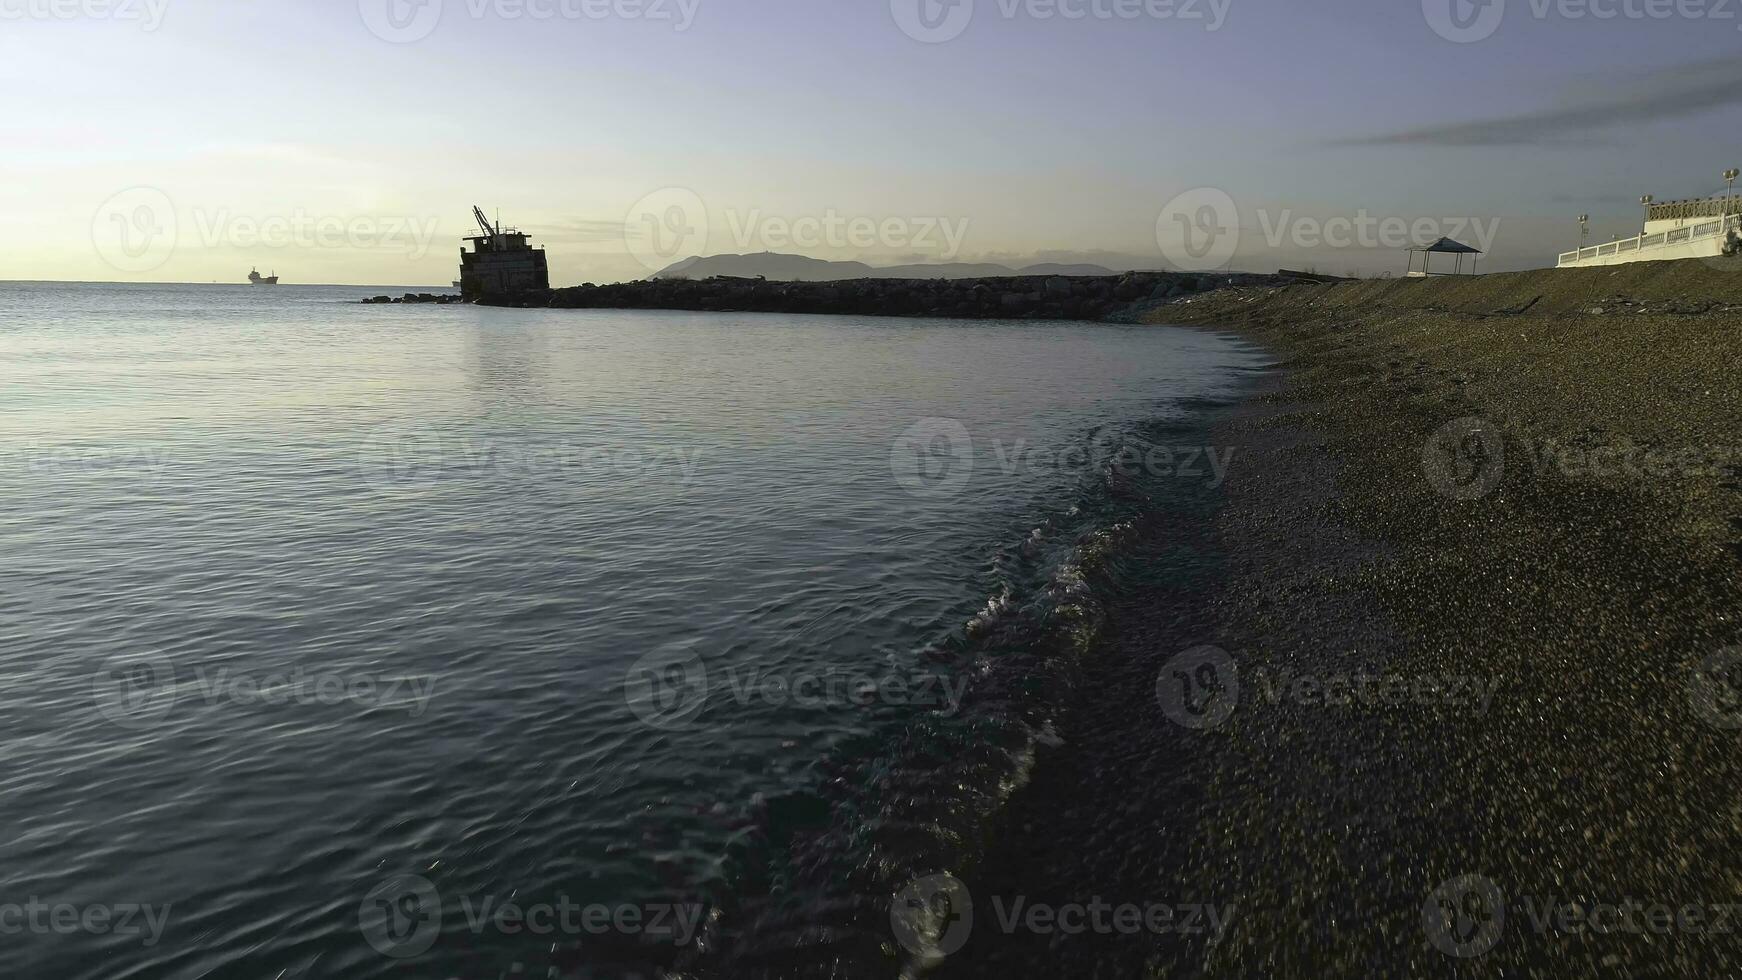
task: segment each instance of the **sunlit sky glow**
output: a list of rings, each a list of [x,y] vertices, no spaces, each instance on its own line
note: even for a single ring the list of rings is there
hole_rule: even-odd
[[[1638,233],[1641,193],[1664,199],[1723,191],[1720,170],[1742,164],[1742,69],[1734,66],[1742,9],[1713,2],[1703,16],[1643,17],[1643,2],[1595,1],[1622,14],[1600,20],[1583,3],[1511,0],[1491,37],[1459,44],[1437,34],[1420,0],[1226,0],[1219,29],[1208,0],[1166,16],[1098,16],[1145,6],[1116,0],[1058,0],[1083,18],[1041,17],[1055,0],[971,0],[972,18],[953,40],[923,44],[901,29],[903,0],[651,0],[628,6],[553,0],[333,0],[0,0],[0,75],[8,92],[6,153],[0,155],[0,279],[237,281],[254,265],[298,283],[446,284],[476,202],[548,247],[555,284],[640,278],[666,258],[624,229],[648,194],[680,187],[707,211],[705,252],[783,251],[881,264],[918,261],[1092,261],[1118,268],[1170,266],[1156,224],[1176,195],[1204,185],[1225,190],[1239,210],[1238,269],[1313,266],[1328,273],[1402,271],[1397,248],[1319,245],[1315,221],[1393,218],[1472,241],[1492,233],[1491,269],[1544,266],[1579,240],[1575,215],[1588,211],[1596,238]],[[115,262],[117,239],[143,200],[170,202],[173,248]],[[417,33],[435,9],[441,16],[428,36],[396,43],[372,32],[393,4]],[[805,218],[840,231],[794,246],[779,230]],[[961,231],[955,252],[930,227]]]

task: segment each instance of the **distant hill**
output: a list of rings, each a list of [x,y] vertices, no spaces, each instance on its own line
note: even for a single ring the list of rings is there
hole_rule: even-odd
[[[861,262],[830,261],[789,254],[766,252],[757,254],[692,257],[676,263],[657,273],[654,278],[708,279],[717,276],[752,278],[762,277],[774,281],[817,282],[881,278],[908,279],[964,279],[1035,275],[1058,276],[1110,276],[1118,274],[1113,270],[1090,264],[1040,264],[1020,268],[988,263],[917,264],[876,268]]]

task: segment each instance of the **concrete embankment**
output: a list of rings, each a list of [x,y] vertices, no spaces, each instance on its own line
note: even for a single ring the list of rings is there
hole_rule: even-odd
[[[562,308],[666,309],[678,310],[968,318],[1097,319],[1124,316],[1219,289],[1280,284],[1296,280],[1275,276],[1244,274],[1202,275],[1134,272],[1119,276],[1087,277],[1012,277],[952,280],[874,279],[827,282],[788,282],[718,277],[704,280],[660,279],[599,286],[586,285],[555,290],[548,300],[531,304]]]
[[[1081,901],[1085,895],[1157,897],[1233,909],[1225,936],[1018,938],[971,947],[940,972],[946,978],[1085,973],[1155,976],[1717,976],[1734,968],[1737,816],[1742,803],[1742,267],[1686,262],[1422,281],[1399,280],[1221,291],[1153,312],[1151,320],[1237,332],[1275,351],[1280,369],[1262,393],[1225,411],[1214,438],[1236,452],[1212,526],[1202,533],[1161,522],[1144,532],[1158,554],[1189,545],[1216,574],[1187,592],[1166,583],[1128,599],[1109,618],[1110,649],[1085,663],[1074,703],[973,882],[976,892]],[[1226,652],[1235,671],[1219,678],[1231,710],[1183,724],[1157,692],[1172,658],[1205,644]]]

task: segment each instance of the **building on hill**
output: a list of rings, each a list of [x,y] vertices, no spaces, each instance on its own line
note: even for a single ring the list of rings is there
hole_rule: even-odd
[[[1656,203],[1650,196],[1640,199],[1646,210],[1644,231],[1637,236],[1561,253],[1557,264],[1560,268],[1602,266],[1647,261],[1660,261],[1737,255],[1742,249],[1742,197],[1727,193],[1719,196]],[[1737,171],[1727,171],[1725,177],[1733,181]]]

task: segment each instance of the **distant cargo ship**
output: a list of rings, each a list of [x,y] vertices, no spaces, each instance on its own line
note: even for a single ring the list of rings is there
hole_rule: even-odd
[[[253,285],[278,285],[279,278],[274,271],[273,275],[262,277],[256,269],[251,270],[247,280]]]

